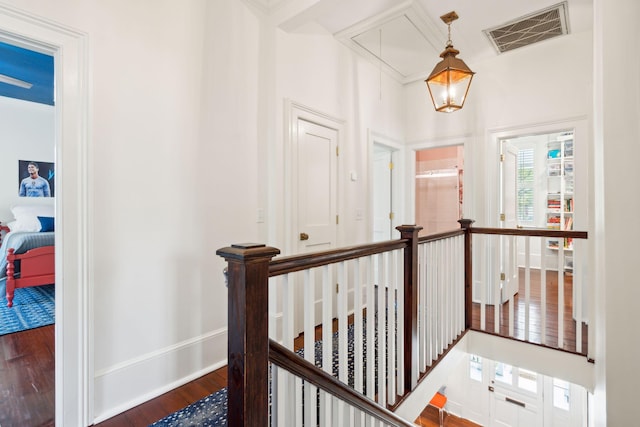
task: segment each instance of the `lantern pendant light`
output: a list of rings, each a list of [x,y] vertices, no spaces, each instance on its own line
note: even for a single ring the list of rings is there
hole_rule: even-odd
[[[435,67],[426,81],[435,109],[440,112],[452,112],[462,108],[474,74],[464,62],[464,61],[456,57],[460,52],[453,47],[451,39],[451,31],[450,27],[451,23],[458,18],[457,12],[453,11],[440,17],[440,19],[448,25],[448,38],[445,50],[439,55],[442,59]]]

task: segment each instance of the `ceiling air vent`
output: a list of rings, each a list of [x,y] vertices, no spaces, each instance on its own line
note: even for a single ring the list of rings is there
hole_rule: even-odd
[[[545,9],[531,14],[492,29],[484,30],[484,31],[498,52],[502,53],[529,45],[558,36],[568,34],[569,30],[568,27],[567,10],[566,1]]]

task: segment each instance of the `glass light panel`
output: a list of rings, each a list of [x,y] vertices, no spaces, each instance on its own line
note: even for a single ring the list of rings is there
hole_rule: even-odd
[[[518,382],[518,387],[533,393],[537,393],[537,373],[523,369],[519,369]]]
[[[470,378],[477,381],[482,382],[482,358],[476,355],[470,355]]]
[[[568,411],[570,408],[570,397],[569,382],[554,378],[553,381],[553,401],[554,407],[560,409]]]
[[[445,70],[437,75],[433,78],[427,81],[427,85],[429,89],[435,109],[438,111],[450,112],[462,108],[471,82],[472,75],[454,70]]]
[[[500,363],[496,363],[495,372],[495,379],[506,384],[511,385],[513,384],[513,377],[512,373],[513,369],[511,365],[499,362]]]

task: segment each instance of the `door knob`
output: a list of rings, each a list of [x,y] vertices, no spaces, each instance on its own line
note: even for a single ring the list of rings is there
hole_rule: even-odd
[[[307,240],[309,239],[309,235],[306,233],[300,233],[300,240],[303,241]]]

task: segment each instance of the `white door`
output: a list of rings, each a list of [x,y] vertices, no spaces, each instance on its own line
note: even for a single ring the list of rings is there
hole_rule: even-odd
[[[501,214],[500,223],[502,228],[517,228],[517,157],[518,153],[517,148],[507,141],[502,141],[501,148],[501,159],[500,163],[501,177]],[[518,287],[519,283],[518,276],[517,253],[516,236],[500,236],[500,248],[501,296],[501,302],[503,303],[507,301],[518,292]]]
[[[292,178],[295,183],[293,233],[297,242],[295,253],[302,253],[328,250],[337,246],[338,213],[337,208],[337,162],[338,130],[298,117],[295,122],[296,130],[293,149],[294,171]],[[295,286],[295,307],[305,307],[305,310],[295,309],[294,322],[295,333],[303,332],[305,323],[311,321],[316,325],[322,322],[322,310],[319,304],[323,299],[322,271],[316,269],[311,282],[306,290],[304,286]],[[336,293],[332,293],[331,303],[324,302],[325,307],[329,307],[335,317],[336,311]],[[335,271],[331,271],[331,286],[336,282]],[[305,295],[310,300],[305,301]]]
[[[335,129],[319,125],[303,119],[298,118],[297,122],[296,159],[297,176],[293,178],[297,181],[297,218],[298,230],[294,230],[298,240],[297,253],[331,249],[336,246],[338,217],[337,208],[337,152],[338,134]]]
[[[489,389],[490,393],[489,418],[491,427],[540,427],[544,424],[543,411],[543,376],[526,370],[502,363],[494,362]]]
[[[538,407],[535,403],[528,402],[522,399],[516,398],[512,395],[499,392],[492,393],[491,408],[491,425],[494,427],[541,427],[542,417]]]
[[[390,240],[393,238],[393,217],[392,194],[393,166],[392,151],[385,147],[378,144],[374,144],[373,181],[373,241],[376,242]]]

